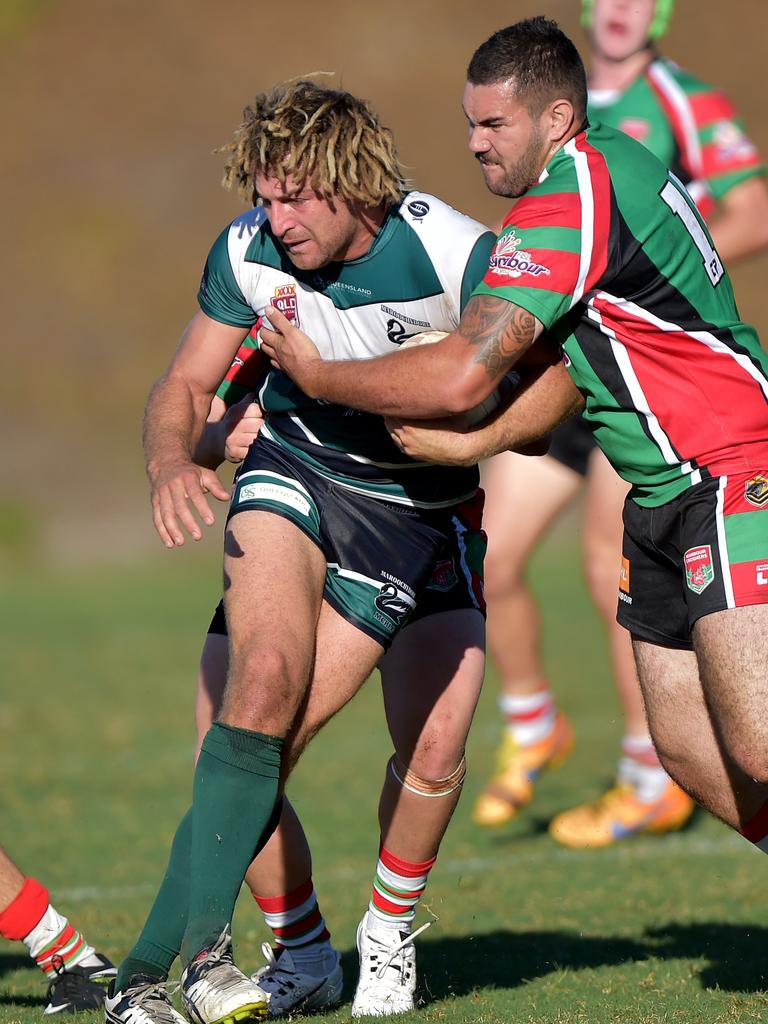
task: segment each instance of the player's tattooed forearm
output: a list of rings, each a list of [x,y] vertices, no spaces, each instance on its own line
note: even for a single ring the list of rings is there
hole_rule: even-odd
[[[535,318],[527,311],[510,302],[490,296],[473,296],[468,304],[461,319],[460,331],[477,349],[474,361],[484,365],[489,376],[495,378],[515,356],[530,345],[535,335]]]

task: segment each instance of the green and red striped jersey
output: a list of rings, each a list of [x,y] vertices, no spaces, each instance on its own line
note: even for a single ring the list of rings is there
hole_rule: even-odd
[[[487,274],[474,293],[502,297],[533,313],[563,346],[568,369],[586,400],[585,415],[601,448],[620,474],[633,484],[633,498],[651,507],[672,499],[704,476],[746,470],[768,463],[768,360],[753,329],[740,320],[730,283],[695,204],[678,179],[641,145],[620,132],[598,124],[573,138],[550,160],[537,185],[517,201],[509,213],[490,258]]]
[[[736,185],[753,176],[765,173],[766,168],[755,147],[746,134],[743,123],[730,100],[719,90],[702,82],[669,60],[658,58],[623,92],[611,90],[590,91],[588,113],[592,123],[601,123],[630,135],[645,146],[683,182],[704,216],[708,217],[717,201]]]

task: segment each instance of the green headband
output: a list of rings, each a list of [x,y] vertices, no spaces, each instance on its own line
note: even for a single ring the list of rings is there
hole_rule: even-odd
[[[654,16],[649,29],[649,38],[654,41],[660,38],[666,33],[674,10],[674,0],[656,0]],[[595,0],[582,0],[582,26],[588,29],[592,27],[593,11]]]

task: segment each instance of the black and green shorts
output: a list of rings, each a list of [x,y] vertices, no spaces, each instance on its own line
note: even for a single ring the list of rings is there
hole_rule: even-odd
[[[486,542],[481,523],[484,494],[479,489],[471,499],[447,508],[423,509],[367,497],[324,477],[288,451],[261,437],[253,446],[233,488],[229,518],[248,510],[268,511],[291,521],[322,549],[327,563],[324,597],[340,615],[386,648],[404,624],[438,612],[470,608],[485,614],[483,594],[483,564]],[[215,612],[208,632],[226,634],[226,624],[221,603]]]

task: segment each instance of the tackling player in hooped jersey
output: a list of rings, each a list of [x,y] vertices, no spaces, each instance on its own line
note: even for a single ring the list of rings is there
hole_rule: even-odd
[[[768,588],[762,583],[768,556],[768,360],[754,331],[740,320],[727,274],[691,198],[677,179],[639,143],[607,127],[586,128],[586,78],[577,50],[552,21],[536,17],[501,30],[480,46],[470,62],[464,100],[471,144],[490,191],[516,199],[490,260],[488,273],[468,304],[458,330],[427,353],[417,349],[362,363],[322,361],[309,340],[278,315],[278,333],[263,334],[266,349],[310,394],[389,415],[422,418],[455,414],[479,402],[545,331],[561,340],[571,376],[583,397],[587,420],[607,458],[632,487],[625,509],[625,571],[618,617],[631,631],[651,732],[665,768],[698,801],[758,845],[768,846],[768,730],[764,666],[768,629]],[[502,418],[473,434],[395,425],[394,436],[409,453],[466,463],[519,442]]]
[[[557,688],[550,686],[541,643],[540,616],[527,582],[530,557],[561,510],[582,493],[580,536],[585,578],[591,598],[607,627],[607,645],[623,717],[620,757],[611,787],[595,799],[560,812],[550,823],[549,832],[559,842],[576,848],[610,845],[640,832],[659,836],[683,826],[694,810],[694,802],[671,780],[660,764],[650,737],[628,633],[615,622],[615,592],[622,533],[621,511],[628,490],[597,446],[588,424],[577,416],[554,431],[547,456],[533,461],[509,451],[483,465],[483,484],[486,495],[484,519],[490,540],[485,565],[489,651],[498,671],[503,729],[494,772],[475,803],[472,817],[478,825],[498,827],[512,820],[533,798],[537,780],[546,768],[561,764],[573,746],[573,726],[556,702]],[[657,48],[673,14],[673,0],[582,0],[582,22],[589,35],[588,120],[621,130],[643,144],[685,184],[704,217],[725,266],[768,246],[768,193],[764,165],[728,98],[660,55]],[[524,528],[506,529],[510,513]],[[604,763],[594,763],[596,774],[605,775]]]

